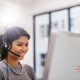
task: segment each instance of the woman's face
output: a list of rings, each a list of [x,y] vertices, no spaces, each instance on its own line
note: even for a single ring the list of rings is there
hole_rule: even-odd
[[[18,56],[15,55],[11,53],[7,54],[11,56],[9,57],[17,58],[15,59],[22,60],[23,59],[25,55],[28,50],[28,38],[25,36],[23,36],[21,37],[16,40],[12,42],[12,45],[10,51],[15,52],[13,53],[20,55]]]

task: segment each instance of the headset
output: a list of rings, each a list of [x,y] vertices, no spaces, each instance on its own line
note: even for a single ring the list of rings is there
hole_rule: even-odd
[[[14,51],[8,50],[10,49],[10,45],[8,41],[7,43],[7,39],[6,41],[5,36],[3,36],[3,37],[2,41],[3,39],[2,51],[1,58],[2,60],[8,56],[8,51],[18,57],[20,57],[20,55],[17,55],[19,54],[12,52]]]

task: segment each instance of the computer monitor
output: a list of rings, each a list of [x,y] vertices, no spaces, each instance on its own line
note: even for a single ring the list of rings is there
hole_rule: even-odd
[[[80,74],[76,69],[78,65],[79,67],[80,63],[80,34],[78,33],[62,32],[61,31],[56,33],[55,34],[53,30],[51,33],[49,45],[47,57],[45,61],[46,61],[45,64],[44,74],[43,79],[46,80],[80,80]]]
[[[48,75],[49,71],[50,64],[52,55],[53,55],[54,48],[56,41],[57,33],[59,32],[53,32],[55,33],[51,32],[49,39],[48,52],[46,55],[45,59],[45,63],[43,76],[43,80],[47,80]]]

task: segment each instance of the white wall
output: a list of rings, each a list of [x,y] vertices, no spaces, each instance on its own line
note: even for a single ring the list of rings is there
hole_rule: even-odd
[[[77,4],[80,4],[80,0],[40,0],[35,3],[34,4],[33,10],[32,10],[34,14],[41,13],[54,10],[59,9],[66,7],[73,6]]]

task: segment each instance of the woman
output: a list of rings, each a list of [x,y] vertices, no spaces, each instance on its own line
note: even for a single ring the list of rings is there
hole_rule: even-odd
[[[3,43],[1,55],[2,61],[0,63],[0,80],[35,80],[35,77],[33,67],[32,69],[29,65],[23,64],[21,64],[19,60],[23,60],[24,57],[28,50],[28,47],[30,36],[24,29],[17,27],[11,27],[13,28],[9,28],[5,33],[3,36]]]

